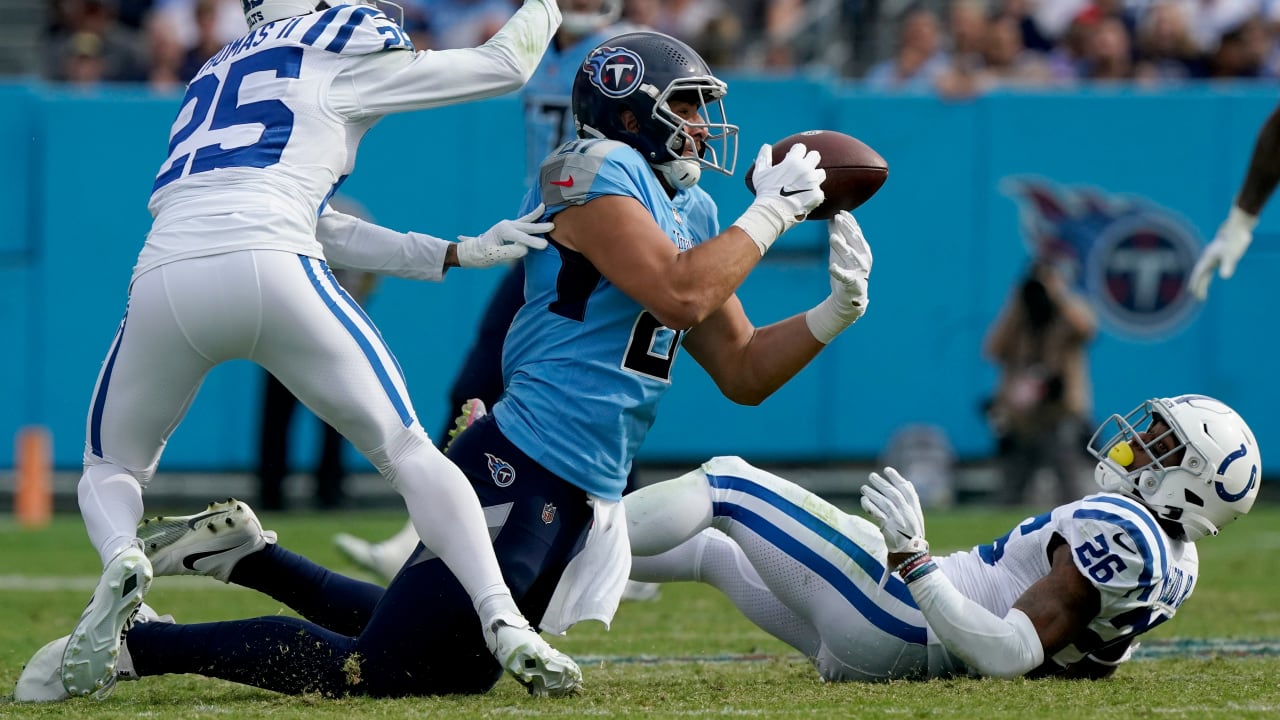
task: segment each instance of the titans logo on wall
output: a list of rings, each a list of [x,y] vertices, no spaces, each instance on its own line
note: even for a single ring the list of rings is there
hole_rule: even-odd
[[[592,51],[583,64],[582,71],[588,75],[592,83],[606,95],[613,98],[620,98],[629,95],[639,87],[644,71],[643,62],[639,56],[624,48],[601,47]]]
[[[1120,335],[1131,339],[1153,341],[1172,335],[1187,325],[1197,306],[1185,286],[1203,241],[1192,226],[1173,212],[1141,197],[1108,193],[1094,187],[1065,187],[1041,178],[1016,177],[1003,180],[1002,190],[1019,204],[1021,232],[1031,256],[1051,260],[1077,288],[1089,298],[1101,318]]]

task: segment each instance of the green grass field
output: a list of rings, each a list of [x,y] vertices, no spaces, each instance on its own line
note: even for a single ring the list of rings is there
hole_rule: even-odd
[[[609,633],[595,622],[576,628],[554,644],[582,661],[586,685],[581,697],[555,700],[531,698],[509,678],[486,696],[380,700],[291,697],[195,676],[170,676],[120,684],[111,698],[44,705],[14,704],[7,697],[27,658],[44,643],[69,631],[92,590],[99,567],[76,515],[60,515],[48,529],[24,532],[10,523],[0,524],[0,651],[0,718],[255,718],[544,717],[587,717],[976,718],[1280,718],[1280,558],[1280,509],[1263,505],[1220,537],[1201,542],[1201,578],[1194,594],[1176,618],[1145,637],[1137,658],[1106,682],[957,680],[875,685],[825,685],[801,657],[748,623],[714,589],[686,584],[665,586],[657,602],[623,604]],[[207,578],[157,578],[147,602],[185,623],[288,612],[272,600]],[[379,539],[399,529],[404,516],[388,512],[333,515],[263,515],[264,524],[279,531],[283,543],[327,565],[350,570],[330,544],[330,535],[340,529]],[[1027,513],[968,510],[927,513],[929,538],[937,549],[966,547],[1002,534]],[[187,514],[195,508],[170,508]]]

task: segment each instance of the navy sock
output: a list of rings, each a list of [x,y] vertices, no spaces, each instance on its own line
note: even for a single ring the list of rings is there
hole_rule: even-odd
[[[246,556],[237,563],[229,577],[233,583],[261,592],[281,602],[302,616],[326,629],[345,636],[356,636],[362,632],[384,592],[384,587],[336,573],[276,544],[269,544],[262,551]]]
[[[222,679],[288,694],[313,693],[344,695],[362,692],[358,667],[348,667],[354,641],[299,619],[283,616],[273,616],[246,620],[188,625],[160,623],[139,623],[129,631],[126,640],[135,671],[141,676],[175,673],[191,673]]]

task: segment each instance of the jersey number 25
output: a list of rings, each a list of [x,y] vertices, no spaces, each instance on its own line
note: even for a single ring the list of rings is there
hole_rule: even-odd
[[[244,78],[254,72],[272,72],[278,78],[299,78],[303,52],[302,47],[276,47],[244,57],[231,64],[223,81],[213,74],[204,75],[189,86],[178,117],[190,112],[188,120],[170,136],[169,158],[153,185],[153,193],[179,177],[221,168],[236,167],[264,168],[278,162],[293,131],[294,114],[283,101],[272,99],[240,104],[239,95]],[[176,149],[200,128],[208,119],[207,133],[241,125],[257,124],[263,127],[261,135],[254,144],[226,149],[217,141],[174,156]]]

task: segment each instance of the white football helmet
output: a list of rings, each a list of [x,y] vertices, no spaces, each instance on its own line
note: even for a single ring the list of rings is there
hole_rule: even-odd
[[[1256,438],[1239,414],[1223,403],[1201,394],[1148,400],[1125,416],[1113,415],[1101,425],[1090,441],[1089,452],[1099,460],[1094,477],[1103,491],[1124,493],[1138,499],[1158,516],[1181,526],[1185,540],[1194,541],[1208,535],[1216,535],[1223,526],[1248,512],[1256,499],[1260,481],[1261,460]],[[1132,444],[1144,449],[1153,460],[1149,463],[1129,470],[1124,466],[1132,462]],[[1171,430],[1160,437],[1142,439],[1155,418],[1164,420]],[[1186,450],[1177,465],[1165,465],[1177,457],[1179,450]],[[1154,447],[1167,439],[1160,453]]]
[[[602,29],[615,22],[620,18],[622,11],[622,0],[557,0],[562,13],[561,28],[571,35],[582,37]]]
[[[330,2],[326,0],[241,0],[243,12],[248,26],[251,31],[264,24],[286,18],[308,14],[320,10],[341,5],[367,5],[380,10],[395,22],[403,27],[404,14],[401,6],[389,0],[334,0]]]

